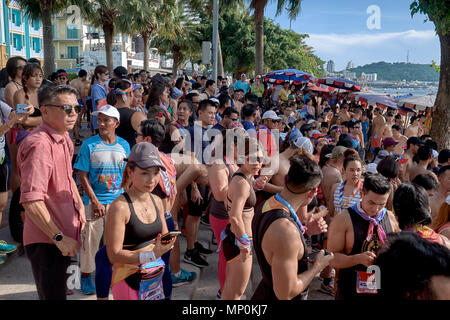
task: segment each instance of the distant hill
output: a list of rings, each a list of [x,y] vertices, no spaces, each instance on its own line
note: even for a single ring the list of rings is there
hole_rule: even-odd
[[[404,80],[409,81],[439,81],[439,74],[430,64],[416,64],[400,62],[401,63],[396,63],[378,62],[350,69],[350,71],[355,72],[358,78],[363,73],[377,73],[377,80],[394,81],[400,81]]]

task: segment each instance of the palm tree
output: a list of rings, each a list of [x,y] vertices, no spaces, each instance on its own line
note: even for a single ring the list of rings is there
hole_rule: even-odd
[[[105,41],[106,60],[109,71],[112,72],[113,70],[113,60],[112,47],[113,39],[115,31],[115,22],[117,18],[123,10],[118,9],[122,2],[118,2],[111,0],[98,0],[92,1],[86,0],[86,4],[83,8],[83,12],[86,20],[90,22],[93,26],[102,28],[104,33]]]
[[[43,24],[43,41],[44,63],[44,73],[45,77],[49,76],[54,70],[55,62],[54,64],[53,36],[51,16],[54,13],[59,12],[63,9],[68,7],[72,2],[68,0],[17,0],[18,4],[23,8],[27,16],[32,19],[41,19]]]
[[[254,11],[254,22],[256,38],[255,39],[255,74],[264,74],[264,10],[267,4],[268,4],[268,0],[251,0],[250,6]],[[276,15],[280,15],[284,8],[288,11],[290,20],[295,20],[301,9],[301,4],[302,0],[277,0],[277,8]]]
[[[149,55],[150,47],[150,38],[160,27],[164,20],[172,21],[174,12],[176,8],[176,0],[142,0],[134,2],[134,7],[129,7],[129,11],[133,12],[133,18],[130,22],[121,19],[119,23],[125,22],[125,24],[118,26],[124,31],[130,34],[137,33],[141,35],[144,43],[144,69],[148,70]]]
[[[117,31],[124,31],[129,30],[134,17],[140,13],[129,9],[132,8],[139,8],[139,10],[144,10],[146,0],[129,0],[125,1],[109,0],[77,0],[82,2],[81,11],[85,17],[93,26],[102,28],[104,33],[107,68],[108,68],[111,73],[113,69],[113,55],[112,48],[114,36]]]
[[[195,26],[199,23],[198,16],[187,7],[184,2],[178,0],[173,12],[173,19],[165,19],[161,25],[157,34],[151,41],[151,46],[158,49],[159,54],[163,55],[172,54],[173,64],[172,71],[173,75],[177,75],[178,68],[186,59],[190,52],[194,50],[200,51],[200,34]]]

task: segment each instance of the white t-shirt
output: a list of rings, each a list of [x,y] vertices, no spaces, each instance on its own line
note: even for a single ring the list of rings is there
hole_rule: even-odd
[[[280,92],[283,87],[282,85],[277,85],[275,88],[272,100],[276,102],[278,101],[279,95]]]

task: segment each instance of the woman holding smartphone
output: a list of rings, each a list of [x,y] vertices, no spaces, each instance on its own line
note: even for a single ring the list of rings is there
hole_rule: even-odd
[[[226,269],[226,277],[221,298],[223,300],[240,300],[245,291],[250,277],[252,266],[252,232],[251,225],[254,213],[254,207],[256,203],[256,195],[253,189],[254,177],[258,175],[262,167],[263,159],[263,151],[257,140],[244,135],[243,142],[245,147],[243,155],[238,154],[237,161],[239,168],[233,175],[228,187],[227,195],[225,201],[230,223],[226,227],[221,236],[221,247],[227,262]],[[238,138],[238,149],[240,142]]]
[[[38,107],[38,92],[43,80],[43,72],[40,66],[36,64],[30,63],[23,68],[21,84],[22,84],[22,88],[16,91],[13,98],[13,105],[15,110],[18,105],[20,110],[16,112],[22,112],[24,105],[29,105],[34,106],[34,112],[19,125],[11,129],[8,141],[8,145],[11,156],[11,170],[12,168],[10,184],[13,194],[20,186],[20,182],[17,170],[16,162],[18,145],[30,132],[40,124],[42,120],[40,111]]]
[[[114,266],[111,286],[114,299],[119,300],[164,299],[164,293],[162,283],[162,276],[164,272],[164,263],[161,258],[162,255],[173,248],[175,236],[168,241],[161,241],[161,235],[166,234],[168,230],[165,221],[163,204],[160,198],[150,193],[159,183],[159,171],[165,169],[160,159],[158,151],[155,146],[147,142],[142,142],[135,145],[131,150],[123,176],[122,186],[126,191],[114,201],[109,210],[105,230],[106,248],[109,259]],[[150,290],[145,285],[150,273],[154,273],[154,287]]]

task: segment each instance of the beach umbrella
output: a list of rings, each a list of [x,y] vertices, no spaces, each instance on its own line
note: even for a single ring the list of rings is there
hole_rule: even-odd
[[[386,95],[380,94],[357,94],[356,97],[359,100],[363,100],[370,104],[374,105],[375,104],[380,107],[384,108],[389,107],[394,109],[398,109],[397,103],[395,101],[392,97]]]
[[[343,89],[351,91],[361,91],[362,89],[361,85],[357,83],[347,79],[339,77],[326,77],[324,78],[320,78],[318,81],[319,84],[325,84],[325,85],[340,89]]]
[[[282,70],[278,70],[269,72],[263,75],[265,81],[274,84],[281,84],[287,81],[291,82],[295,84],[299,84],[311,81],[315,81],[318,79],[312,75],[301,71],[296,69],[284,69]]]
[[[428,107],[432,107],[435,105],[436,95],[427,95],[423,96],[415,96],[398,100],[398,104],[404,107],[411,109],[420,110],[424,110]]]

